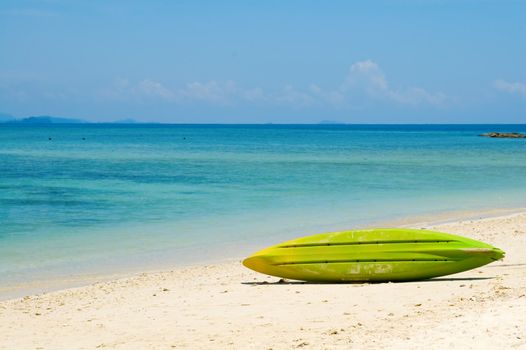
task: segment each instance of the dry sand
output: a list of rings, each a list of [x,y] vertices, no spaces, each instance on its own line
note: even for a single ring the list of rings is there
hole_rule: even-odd
[[[0,349],[208,349],[289,349],[293,348],[316,349],[382,349],[389,348],[412,349],[513,349],[526,348],[526,212],[501,217],[444,224],[426,227],[479,239],[505,250],[507,254],[504,261],[452,276],[422,282],[371,284],[322,284],[278,283],[276,278],[267,277],[247,270],[237,261],[211,265],[180,268],[169,272],[152,273],[55,292],[0,302]]]

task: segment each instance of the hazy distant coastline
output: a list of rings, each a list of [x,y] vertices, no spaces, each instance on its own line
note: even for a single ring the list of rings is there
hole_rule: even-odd
[[[80,119],[60,117],[44,115],[38,116],[31,116],[23,118],[16,118],[9,114],[4,113],[0,113],[0,123],[19,124],[102,124],[131,124],[146,123],[151,124],[152,122],[143,122],[128,118],[112,121],[100,122],[96,122]],[[339,121],[327,120],[322,120],[316,124],[323,125],[347,125],[347,123]],[[269,124],[274,124],[272,123],[266,123]],[[153,123],[158,124],[154,122]]]
[[[52,116],[30,116],[25,118],[17,119],[7,114],[0,114],[0,123],[13,124],[89,124],[95,123],[93,122],[80,119],[58,117]],[[106,124],[130,124],[139,123],[138,121],[131,119],[124,119],[120,120],[106,122],[99,122]]]

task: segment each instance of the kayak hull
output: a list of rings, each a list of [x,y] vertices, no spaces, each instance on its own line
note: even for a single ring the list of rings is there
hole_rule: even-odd
[[[242,261],[245,266],[258,272],[282,278],[318,282],[352,282],[413,281],[448,275],[476,268],[500,259],[504,256],[504,252],[499,249],[485,243],[460,236],[426,230],[404,229],[373,229],[327,233],[305,237],[289,241],[262,250]]]

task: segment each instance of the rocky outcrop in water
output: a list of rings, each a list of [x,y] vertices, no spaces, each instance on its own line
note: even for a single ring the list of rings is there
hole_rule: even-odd
[[[516,133],[514,132],[510,133],[490,132],[489,133],[485,133],[478,136],[497,138],[526,138],[526,134]]]

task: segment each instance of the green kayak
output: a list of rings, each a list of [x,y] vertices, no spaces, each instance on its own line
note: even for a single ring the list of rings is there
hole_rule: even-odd
[[[390,228],[336,232],[314,235],[288,241],[262,250],[245,259],[242,263],[248,268],[268,275],[297,280],[323,282],[375,281],[403,281],[420,280],[457,273],[482,266],[504,257],[504,251],[482,242],[455,235],[425,230]]]

